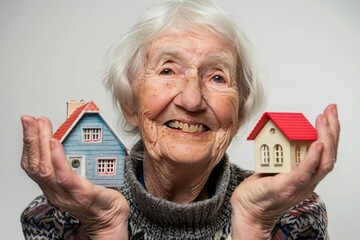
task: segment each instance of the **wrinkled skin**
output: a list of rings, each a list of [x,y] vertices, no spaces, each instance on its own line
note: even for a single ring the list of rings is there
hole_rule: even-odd
[[[184,30],[160,36],[150,44],[146,52],[147,57],[144,72],[134,84],[134,90],[138,104],[138,110],[135,116],[127,116],[133,120],[133,125],[139,127],[141,137],[145,145],[144,174],[147,189],[155,195],[180,203],[188,203],[201,198],[201,193],[211,172],[222,157],[231,140],[238,130],[238,116],[239,102],[238,91],[235,79],[235,58],[227,46],[208,32],[197,28],[196,33]]]
[[[196,29],[197,33],[178,29],[180,31],[161,36],[147,46],[144,67],[134,84],[133,89],[137,102],[136,111],[122,107],[128,122],[138,127],[145,145],[144,168],[145,183],[151,194],[183,204],[206,198],[206,183],[209,175],[214,167],[220,160],[240,126],[238,90],[235,79],[234,56],[225,43],[202,29]],[[93,239],[127,239],[127,224],[129,213],[129,208],[125,198],[119,192],[94,185],[74,173],[66,159],[62,146],[52,135],[51,124],[48,119],[23,116],[24,142],[21,165],[24,170],[40,187],[49,200],[57,206],[71,213],[83,223],[85,229]],[[335,161],[340,129],[335,105],[329,105],[316,121],[318,139],[311,146],[306,157],[299,166],[290,172],[271,176],[254,175],[248,178],[237,187],[231,199],[233,209],[232,222],[233,239],[268,239],[270,231],[276,220],[292,206],[307,197],[324,177],[333,169]]]
[[[277,219],[285,213],[290,207],[303,200],[311,194],[319,183],[334,167],[336,160],[340,129],[336,104],[332,104],[325,109],[324,113],[319,115],[316,121],[316,128],[318,136],[318,140],[312,143],[307,154],[305,159],[294,169],[290,172],[276,175],[263,177],[258,174],[251,176],[238,186],[233,195],[231,201],[233,209],[232,217],[233,235],[233,239],[268,239],[270,231],[275,224]]]
[[[63,149],[59,141],[53,138],[51,123],[47,118],[42,117],[37,119],[27,116],[21,117],[23,128],[23,138],[24,142],[21,162],[21,166],[25,171],[39,186],[47,198],[55,205],[71,213],[81,221],[91,239],[114,239],[114,235],[120,239],[127,240],[127,225],[129,209],[126,199],[117,191],[98,186],[79,176],[73,171],[67,160]]]

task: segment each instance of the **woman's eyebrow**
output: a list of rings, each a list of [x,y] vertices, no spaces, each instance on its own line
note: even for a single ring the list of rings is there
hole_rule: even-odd
[[[203,63],[205,65],[203,66],[218,67],[224,67],[229,69],[229,70],[235,67],[236,66],[236,62],[232,55],[222,52],[220,53],[212,53],[207,56]]]
[[[185,55],[183,52],[176,49],[171,49],[168,47],[161,47],[163,48],[159,48],[154,55],[153,61],[154,60],[157,62],[164,60],[172,60],[177,59],[181,61],[181,60],[185,60]]]
[[[217,67],[221,68],[225,67],[230,69],[235,67],[237,65],[236,64],[235,60],[231,54],[224,52],[209,52],[203,60],[200,65],[202,67]],[[180,51],[174,48],[164,47],[162,47],[157,50],[152,60],[156,62],[174,60],[182,62],[188,62],[189,59],[186,58],[186,54],[182,51]]]

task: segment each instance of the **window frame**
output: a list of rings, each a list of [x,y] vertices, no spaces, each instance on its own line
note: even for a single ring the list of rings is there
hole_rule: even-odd
[[[261,166],[269,166],[270,164],[270,153],[268,145],[264,144],[262,146],[261,144],[260,150],[261,162]]]
[[[85,143],[100,143],[102,142],[102,138],[103,132],[101,127],[83,127],[82,130],[82,142]]]
[[[106,176],[115,175],[116,175],[117,162],[117,158],[115,157],[100,157],[96,159],[96,175]],[[111,161],[113,163],[108,163]],[[102,164],[102,166],[99,165]],[[101,170],[103,171],[100,171]]]
[[[77,172],[79,175],[85,177],[86,173],[86,156],[84,155],[79,155],[69,154],[71,155],[66,155],[67,160],[69,163],[73,171]],[[78,167],[74,167],[72,163],[74,160],[78,160],[80,164]]]
[[[300,164],[302,160],[301,153],[301,146],[297,145],[295,147],[295,164],[298,165]]]
[[[283,148],[280,144],[276,144],[274,147],[274,165],[277,166],[282,166],[284,162],[284,157]]]

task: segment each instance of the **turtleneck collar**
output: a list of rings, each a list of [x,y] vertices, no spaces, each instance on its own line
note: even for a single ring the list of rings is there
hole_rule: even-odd
[[[180,204],[155,197],[149,193],[138,178],[138,173],[141,168],[142,163],[140,157],[143,150],[143,144],[140,142],[133,147],[131,155],[126,158],[126,181],[124,193],[130,203],[131,213],[130,221],[134,228],[146,228],[150,226],[152,233],[157,229],[162,232],[169,232],[169,236],[173,236],[174,231],[182,232],[182,237],[184,233],[189,233],[194,231],[210,236],[224,227],[229,224],[231,216],[231,206],[229,201],[232,193],[235,187],[233,185],[229,190],[230,172],[230,165],[226,154],[214,169],[210,177],[213,178],[214,193],[212,197],[203,201],[199,201],[188,204]],[[146,226],[139,226],[146,223]],[[234,178],[232,182],[237,181]]]

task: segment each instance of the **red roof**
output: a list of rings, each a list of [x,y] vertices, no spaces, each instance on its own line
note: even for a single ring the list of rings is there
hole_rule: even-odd
[[[310,140],[312,141],[317,139],[317,135],[316,130],[306,118],[302,113],[280,112],[265,112],[260,119],[246,140],[254,140],[266,123],[270,120],[276,125],[285,136],[289,140]]]
[[[84,113],[93,112],[99,112],[100,110],[96,105],[94,102],[90,101],[90,102],[84,104],[74,110],[66,120],[58,129],[54,134],[54,138],[55,138],[62,142],[63,139],[72,128],[78,121],[82,116]]]

